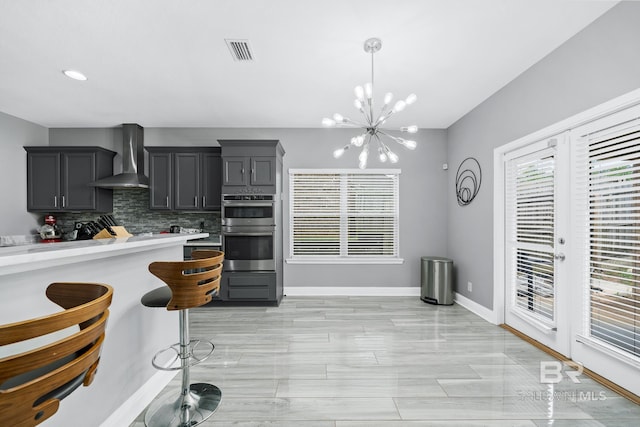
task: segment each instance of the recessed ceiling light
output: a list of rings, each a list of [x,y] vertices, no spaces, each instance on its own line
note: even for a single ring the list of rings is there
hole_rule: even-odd
[[[78,71],[74,70],[63,70],[63,74],[70,78],[81,81],[86,81],[87,77],[82,73]]]

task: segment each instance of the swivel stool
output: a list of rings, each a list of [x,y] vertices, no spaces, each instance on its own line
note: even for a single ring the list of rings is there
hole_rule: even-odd
[[[63,282],[50,284],[46,290],[46,296],[65,310],[49,315],[0,326],[0,346],[16,344],[16,352],[0,359],[0,425],[27,427],[38,425],[56,413],[61,401],[81,385],[89,386],[93,380],[99,363],[101,348],[105,338],[105,329],[113,293],[112,286],[98,283]],[[31,339],[45,336],[55,332],[59,338],[43,339],[46,343],[35,347]]]
[[[152,360],[153,367],[163,370],[182,370],[181,390],[178,396],[171,392],[151,404],[145,414],[145,425],[149,427],[189,427],[198,425],[211,416],[218,407],[221,399],[221,390],[214,385],[203,383],[190,383],[190,368],[207,359],[215,349],[213,343],[189,338],[189,309],[201,306],[211,301],[213,296],[219,291],[224,255],[222,251],[208,250],[192,251],[192,260],[176,262],[154,262],[149,265],[149,271],[167,284],[149,292],[142,297],[141,303],[148,307],[158,307],[179,311],[179,342],[157,353]]]

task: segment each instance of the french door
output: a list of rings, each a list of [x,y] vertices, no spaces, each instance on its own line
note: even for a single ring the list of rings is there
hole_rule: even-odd
[[[640,396],[640,98],[637,104],[607,114],[600,112],[592,120],[584,120],[553,137],[531,143],[503,153],[504,187],[504,317],[505,323],[635,394]]]
[[[567,228],[566,215],[568,208],[565,179],[568,175],[567,142],[566,133],[546,139],[509,153],[505,157],[505,267],[506,273],[505,322],[519,331],[565,355],[569,355],[570,343],[569,312],[565,309],[569,297],[565,259]]]
[[[572,181],[573,199],[572,203],[573,217],[572,232],[575,242],[575,256],[572,260],[572,270],[580,287],[576,291],[577,314],[574,318],[571,352],[572,359],[640,396],[640,105],[575,128],[571,132],[573,159]]]

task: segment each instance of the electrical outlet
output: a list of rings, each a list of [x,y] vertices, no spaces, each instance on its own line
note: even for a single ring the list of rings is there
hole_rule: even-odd
[[[472,288],[473,286],[471,281],[468,281],[468,287],[467,285],[468,291],[468,292],[472,292]]]

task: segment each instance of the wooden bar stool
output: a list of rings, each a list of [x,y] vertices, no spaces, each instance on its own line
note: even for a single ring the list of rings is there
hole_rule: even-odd
[[[193,260],[177,262],[154,262],[149,265],[149,271],[167,284],[142,296],[141,303],[148,307],[161,307],[170,310],[179,310],[179,342],[157,353],[151,363],[159,370],[182,370],[181,391],[179,397],[170,392],[152,403],[145,413],[145,425],[151,427],[191,427],[199,424],[211,416],[217,408],[221,399],[221,390],[214,385],[203,383],[190,384],[190,367],[206,360],[215,349],[212,342],[189,338],[189,309],[201,306],[211,301],[213,296],[219,291],[224,252],[211,250],[199,250],[191,252]],[[205,350],[197,347],[201,344],[207,346]]]
[[[96,373],[102,344],[105,338],[105,329],[113,292],[112,286],[96,283],[52,283],[47,287],[46,294],[51,301],[65,309],[61,312],[28,320],[0,326],[0,345],[17,344],[20,352],[0,359],[0,426],[36,426],[56,413],[62,400],[81,385],[90,386]],[[64,330],[71,327],[78,327],[79,331],[35,348],[27,340]]]

